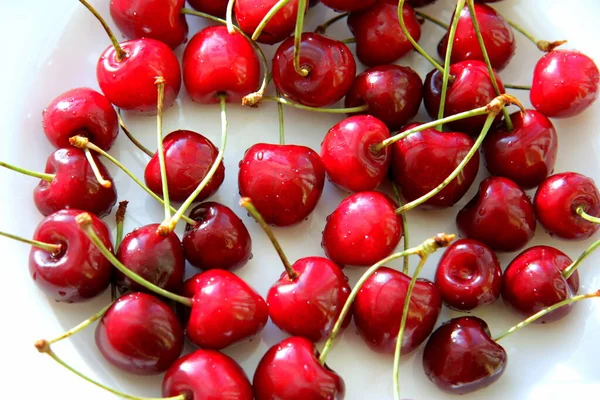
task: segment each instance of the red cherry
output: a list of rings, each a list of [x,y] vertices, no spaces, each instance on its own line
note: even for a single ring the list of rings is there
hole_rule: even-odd
[[[531,102],[536,109],[549,117],[563,118],[578,115],[587,109],[598,97],[600,93],[600,73],[594,61],[584,54],[574,50],[553,50],[540,59],[535,67],[530,95]]]
[[[395,212],[395,204],[387,195],[377,192],[369,191],[356,193],[343,200],[333,213],[328,217],[323,234],[322,245],[327,256],[339,265],[369,266],[389,255],[400,241],[403,233],[401,219]]]
[[[516,251],[524,247],[535,234],[536,220],[531,202],[523,190],[515,183],[508,179],[500,177],[489,177],[480,184],[478,193],[464,208],[460,210],[456,218],[458,228],[462,235],[482,242],[494,250],[507,252]]]
[[[240,196],[251,198],[256,207],[267,223],[278,226],[287,226],[295,224],[307,218],[314,209],[322,194],[325,178],[325,168],[318,154],[306,146],[269,144],[259,143],[249,148],[240,164],[238,180]]]
[[[260,77],[260,65],[254,49],[248,40],[238,33],[230,34],[225,26],[216,26],[203,29],[192,38],[186,47],[183,57],[183,78],[186,89],[193,101],[200,103],[218,103],[220,94],[227,95],[227,102],[240,102],[243,97],[257,90]]]
[[[84,301],[94,297],[101,293],[108,287],[112,272],[112,266],[79,228],[75,221],[75,217],[80,214],[81,210],[72,209],[59,211],[45,218],[38,226],[32,239],[42,242],[61,246],[60,252],[54,254],[36,247],[32,247],[29,257],[29,270],[35,283],[47,296],[56,301],[71,303]],[[112,251],[109,228],[102,220],[90,214],[92,221],[92,227],[108,249]]]
[[[274,44],[284,40],[294,32],[298,8],[298,0],[292,0],[275,14],[265,27],[256,41],[267,44]],[[255,30],[266,15],[279,0],[240,0],[234,2],[234,10],[236,19],[241,30],[251,37]]]
[[[445,305],[452,309],[460,311],[472,311],[480,307],[494,303],[500,296],[502,281],[502,271],[498,259],[492,250],[483,243],[470,239],[460,239],[447,248],[440,260],[435,274],[435,284],[439,289]]]
[[[347,20],[348,26],[356,40],[356,55],[361,62],[368,66],[375,66],[393,63],[413,50],[412,45],[402,31],[398,18],[398,0],[378,0],[373,6],[365,10],[351,13]],[[419,41],[421,34],[421,28],[413,8],[406,3],[403,8],[403,17],[408,30],[415,41]]]
[[[102,354],[110,363],[123,370],[138,375],[154,375],[165,371],[175,362],[183,350],[184,338],[183,329],[177,317],[171,308],[154,296],[138,292],[132,292],[120,297],[106,312],[96,327],[95,336],[96,345]]]
[[[353,312],[354,320],[360,335],[368,346],[378,352],[394,354],[407,291],[411,278],[403,273],[381,266],[362,286],[355,300]],[[432,282],[422,279],[417,279],[410,301],[409,311],[402,340],[402,354],[409,353],[418,347],[432,332],[441,311],[442,303],[439,290]]]
[[[474,145],[473,139],[467,135],[459,132],[440,132],[431,128],[410,135],[392,145],[392,159],[391,168],[393,179],[408,203],[425,195],[442,183],[459,165]],[[463,197],[474,181],[477,175],[479,167],[479,154],[475,153],[473,157],[466,165],[457,177],[438,194],[424,203],[421,207],[451,207]],[[414,123],[406,126],[403,131],[411,129],[420,125],[420,123]]]
[[[330,8],[339,12],[352,12],[366,9],[370,7],[375,4],[377,0],[322,0],[321,2],[326,6]]]
[[[297,400],[342,400],[345,395],[345,384],[342,378],[327,366],[320,364],[314,344],[305,338],[297,337],[291,337],[271,347],[263,357],[257,367],[253,380],[254,393],[256,400],[272,400],[276,399]]]
[[[226,16],[226,12],[228,0],[188,0],[189,5],[193,8],[198,11],[218,17],[224,19]]]
[[[376,117],[383,121],[390,129],[395,130],[400,128],[416,115],[420,106],[423,94],[423,85],[420,76],[409,67],[390,65],[384,65],[371,68],[358,75],[355,79],[345,98],[345,107],[354,107],[367,104],[368,108],[367,113]]]
[[[513,125],[513,131],[507,131],[502,124],[487,136],[483,144],[483,152],[487,168],[492,175],[501,176],[511,179],[524,189],[531,189],[541,184],[544,179],[553,171],[556,159],[558,143],[557,133],[552,123],[546,116],[534,110],[528,110],[523,113],[517,112],[510,115]]]

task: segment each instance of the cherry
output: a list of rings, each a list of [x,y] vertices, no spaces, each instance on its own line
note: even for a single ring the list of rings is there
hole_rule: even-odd
[[[474,140],[464,133],[456,132],[441,132],[431,128],[410,135],[403,139],[392,144],[392,157],[391,170],[394,181],[399,188],[404,198],[409,202],[417,199],[427,194],[445,180],[458,166],[474,145]],[[477,176],[479,165],[479,154],[475,153],[473,157],[466,165],[455,179],[438,194],[425,202],[422,206],[429,207],[451,207],[463,197]],[[419,122],[404,126],[403,131],[419,126]]]
[[[187,37],[188,27],[185,16],[181,11],[185,4],[185,0],[147,0],[143,1],[133,0],[110,0],[110,13],[113,20],[121,32],[130,39],[149,38],[163,42],[173,49],[184,43]]]
[[[366,9],[370,7],[378,1],[376,0],[320,0],[324,5],[330,8],[339,12],[353,12],[362,10]]]
[[[123,370],[138,375],[153,375],[166,371],[177,359],[183,350],[184,338],[183,329],[177,317],[170,307],[152,295],[136,292],[131,292],[120,297],[106,312],[96,327],[95,336],[96,345],[102,354],[110,363]]]
[[[215,16],[221,18],[225,18],[227,8],[228,0],[188,0],[189,5],[196,10],[201,12]]]
[[[343,200],[333,213],[329,216],[323,232],[322,245],[327,256],[338,265],[369,266],[389,255],[400,241],[403,231],[400,217],[396,215],[395,204],[387,195],[373,191],[356,193]]]
[[[252,388],[242,368],[231,358],[217,351],[201,349],[178,359],[167,371],[162,381],[162,395],[168,398],[183,394],[189,400],[217,399],[226,398],[240,400],[253,400]]]
[[[478,194],[457,214],[456,221],[458,228],[462,235],[482,242],[494,250],[507,252],[516,251],[524,247],[535,234],[536,222],[532,204],[528,197],[518,185],[509,179],[500,177],[489,177],[480,184]]]
[[[273,346],[268,350],[259,363],[253,378],[254,393],[256,400],[272,400],[276,399],[297,400],[342,400],[345,395],[345,384],[342,378],[327,366],[319,364],[318,354],[313,343],[302,337],[290,337]]]
[[[444,304],[454,310],[468,312],[493,303],[499,298],[502,284],[502,270],[498,259],[495,254],[487,245],[472,239],[460,239],[447,248],[439,261],[435,276],[435,283],[439,290]]]
[[[271,18],[262,31],[259,37],[255,38],[257,42],[268,44],[274,44],[282,41],[292,34],[295,28],[299,4],[298,0],[291,0]],[[234,10],[236,19],[241,30],[249,36],[252,36],[256,29],[267,14],[278,2],[278,0],[236,0],[234,4]]]
[[[549,117],[563,118],[578,115],[587,109],[598,97],[600,93],[600,72],[593,60],[584,54],[574,50],[553,50],[539,60],[534,70],[532,87],[530,93],[531,102],[536,109]]]
[[[588,238],[597,232],[600,227],[596,222],[588,221],[584,217],[588,215],[594,217],[600,215],[600,194],[593,180],[583,175],[571,172],[557,174],[549,177],[540,185],[535,195],[533,202],[537,218],[545,229],[551,234],[566,239],[582,240]]]
[[[308,147],[295,145],[285,145],[258,143],[249,148],[240,164],[238,179],[239,191],[241,196],[251,198],[259,212],[269,224],[280,226],[287,226],[295,224],[307,218],[314,209],[322,194],[325,178],[325,168],[319,155]]]
[[[393,63],[414,49],[402,30],[398,18],[398,0],[378,0],[374,5],[364,10],[350,13],[347,20],[348,26],[356,40],[356,56],[364,64],[371,67]],[[403,6],[403,18],[409,32],[416,42],[421,38],[421,28],[413,8],[407,4]]]
[[[551,121],[543,114],[534,110],[526,110],[525,113],[519,112],[514,113],[510,116],[513,126],[513,130],[509,131],[500,126],[487,136],[482,147],[486,165],[492,175],[501,176],[511,179],[524,189],[531,189],[541,184],[544,179],[553,171],[557,154],[558,140],[556,131]]]
[[[368,105],[368,113],[382,120],[390,129],[395,130],[400,128],[416,115],[419,109],[423,93],[423,84],[419,75],[409,67],[390,65],[384,65],[371,68],[358,75],[346,95],[345,102],[345,107],[356,107],[364,104]]]

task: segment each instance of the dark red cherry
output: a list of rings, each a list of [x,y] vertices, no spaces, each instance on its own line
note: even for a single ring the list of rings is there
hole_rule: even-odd
[[[393,63],[413,50],[412,45],[402,31],[398,18],[398,0],[378,0],[373,6],[361,11],[351,13],[347,20],[348,26],[356,40],[356,54],[358,59],[367,66],[375,66]],[[403,18],[408,31],[416,42],[421,37],[421,28],[413,8],[406,3],[403,8]]]
[[[380,119],[392,130],[398,130],[416,115],[420,106],[423,94],[423,84],[419,75],[409,67],[390,65],[383,65],[368,69],[356,77],[353,84],[346,95],[345,102],[345,107],[354,107],[367,104],[369,109],[367,113]]]
[[[370,7],[375,4],[377,0],[322,0],[321,2],[326,6],[330,8],[339,12],[352,12],[361,10],[366,9]]]
[[[460,239],[447,248],[439,261],[435,276],[435,284],[439,289],[444,304],[454,310],[467,312],[493,303],[499,298],[502,284],[502,270],[498,259],[495,254],[487,245],[472,239]]]
[[[423,356],[423,367],[426,375],[439,389],[454,394],[466,394],[491,385],[501,377],[506,367],[507,359],[507,351],[490,337],[490,331],[486,322],[477,317],[458,317],[446,322],[433,333],[426,344]]]
[[[364,116],[360,115],[347,118],[337,124],[328,131],[321,145],[320,155],[326,170],[329,180],[341,189],[352,192],[372,190],[379,186],[387,176],[390,163],[390,149],[386,147],[380,151],[375,151],[371,147],[390,137],[390,131],[383,122],[370,115]]]
[[[189,5],[196,10],[208,14],[225,19],[228,0],[188,0]]]
[[[254,49],[248,40],[238,33],[229,34],[225,26],[214,26],[203,29],[192,38],[186,47],[183,57],[183,78],[186,89],[193,101],[207,104],[219,102],[218,95],[225,94],[228,102],[239,103],[243,97],[257,90],[259,85],[260,73],[260,65]]]
[[[328,217],[323,234],[322,245],[328,257],[339,265],[369,266],[390,255],[399,242],[403,234],[401,220],[395,211],[395,203],[385,194],[373,191],[356,193],[343,200],[333,213]]]
[[[256,400],[273,400],[277,399],[294,400],[342,400],[345,396],[345,384],[342,378],[326,365],[320,365],[318,358],[318,353],[313,343],[303,337],[290,337],[275,345],[268,350],[259,363],[253,378],[254,395]]]
[[[353,55],[347,46],[343,43],[315,33],[303,33],[300,44],[300,65],[302,69],[307,71],[307,75],[303,76],[297,73],[294,66],[294,38],[290,37],[279,46],[273,58],[272,65],[272,72],[274,84],[280,92],[292,100],[310,107],[323,107],[336,102],[344,96],[352,84],[356,73],[356,66]]]
[[[354,321],[360,335],[368,346],[378,352],[394,354],[406,296],[411,277],[387,267],[381,267],[364,283],[356,298],[353,311]],[[442,301],[439,290],[432,282],[422,279],[418,279],[413,290],[402,343],[402,354],[409,353],[418,347],[432,333],[442,308]]]
[[[284,40],[293,33],[295,28],[298,9],[298,0],[292,0],[275,14],[265,27],[256,41],[267,44],[274,44]],[[234,10],[236,19],[241,30],[249,36],[251,36],[262,20],[273,6],[277,4],[278,0],[240,0],[234,2]]]
[[[525,246],[535,234],[536,222],[533,207],[530,200],[523,190],[515,183],[507,178],[497,177],[489,177],[480,184],[478,194],[457,214],[456,222],[461,235],[484,243],[496,251],[510,252],[519,250]]]
[[[183,395],[190,400],[210,400],[214,399],[253,400],[252,386],[242,368],[230,357],[217,351],[200,349],[180,358],[167,370],[162,383],[162,397],[172,397]]]
[[[464,133],[456,132],[440,132],[431,128],[410,135],[403,139],[392,144],[392,157],[391,170],[393,179],[407,202],[413,201],[425,195],[442,183],[460,164],[474,145],[473,139]],[[479,154],[475,153],[473,157],[454,180],[439,193],[424,203],[421,207],[428,208],[451,207],[463,197],[476,178],[479,168]],[[414,123],[406,126],[403,131],[419,126],[421,123]]]
[[[179,130],[170,133],[164,137],[163,142],[168,187],[170,200],[177,202],[183,202],[192,194],[211,168],[217,158],[218,150],[209,139],[198,133],[186,130]],[[160,170],[159,154],[155,154],[146,166],[144,176],[146,184],[157,195],[162,196],[162,182]],[[197,203],[213,195],[224,181],[225,169],[222,162],[208,183],[196,198]]]
[[[553,171],[556,159],[558,143],[557,133],[551,121],[540,112],[528,109],[525,113],[517,112],[510,115],[513,125],[513,131],[507,131],[503,125],[489,133],[483,144],[483,150],[486,166],[492,175],[501,176],[511,179],[524,189],[531,189],[538,186]]]
[[[594,61],[584,54],[574,50],[563,50],[557,49],[548,53],[538,61],[535,68],[530,96],[531,102],[536,109],[549,117],[563,118],[578,115],[587,109],[598,97],[600,93],[600,73]]]
[[[45,218],[37,227],[32,239],[42,242],[61,246],[60,253],[54,254],[33,246],[29,255],[29,271],[35,283],[48,297],[56,301],[71,303],[84,301],[92,298],[101,293],[108,287],[113,270],[110,263],[79,228],[74,218],[84,211],[74,209],[59,211]],[[102,220],[95,216],[90,214],[92,219],[92,227],[107,248],[112,251],[109,228]]]
[[[252,241],[248,231],[241,219],[227,206],[214,202],[207,202],[198,205],[191,210],[189,217],[198,222],[194,225],[187,224],[185,232],[182,240],[185,257],[194,267],[204,270],[215,269],[234,269],[242,266],[252,257]]]
[[[110,363],[123,370],[136,375],[153,375],[166,371],[177,359],[183,350],[184,340],[183,328],[176,315],[169,306],[154,296],[138,292],[132,292],[122,296],[108,309],[98,324],[95,331],[95,343],[102,354]]]
[[[475,13],[492,67],[499,72],[506,67],[514,55],[516,50],[516,44],[512,29],[503,16],[490,6],[484,4],[474,3]],[[461,61],[474,60],[485,61],[483,57],[477,36],[473,27],[469,8],[465,5],[460,14],[453,46],[451,60],[453,64]],[[438,52],[441,58],[445,59],[448,43],[448,33],[440,41],[438,45]]]
[[[40,213],[46,216],[63,209],[76,209],[88,211],[101,217],[109,214],[117,199],[117,192],[112,178],[105,167],[94,154],[93,157],[101,175],[113,185],[109,188],[103,187],[98,181],[82,149],[71,147],[56,150],[48,158],[46,162],[45,173],[55,175],[51,181],[41,180],[34,190],[33,195],[34,202]]]
[[[295,145],[283,145],[259,143],[249,148],[241,161],[238,179],[239,191],[241,196],[250,198],[267,223],[278,226],[287,226],[295,224],[307,218],[314,209],[322,194],[325,178],[325,168],[319,155],[308,147]]]
[[[582,207],[587,214],[595,217],[600,216],[600,194],[593,180],[583,175],[572,172],[566,172],[551,176],[542,182],[535,195],[533,202],[537,218],[545,229],[552,235],[566,239],[583,240],[588,238],[598,231],[600,225],[586,220],[577,214],[577,208]]]
[[[444,116],[449,116],[484,106],[496,97],[496,93],[493,87],[487,67],[483,62],[473,60],[456,63],[450,66],[450,75],[454,79],[448,86]],[[432,118],[437,119],[441,98],[442,74],[435,68],[427,75],[424,86],[424,101],[427,112]],[[464,119],[450,123],[450,127],[457,131],[475,135],[479,133],[485,122],[487,116],[483,115]],[[504,86],[496,74],[496,78],[501,93],[505,93]]]
[[[188,31],[188,27],[185,16],[181,11],[185,4],[185,0],[110,0],[110,13],[113,20],[121,32],[129,39],[138,39],[143,37],[157,40],[166,44],[171,48],[176,48],[186,40]]]
[[[504,272],[502,290],[502,297],[506,304],[528,317],[547,307],[569,298],[576,294],[579,288],[579,278],[577,269],[567,280],[562,273],[573,261],[564,253],[550,246],[534,246],[522,252],[512,261]],[[572,306],[563,307],[548,314],[535,322],[544,323],[557,320],[563,317],[571,311]]]
[[[406,0],[406,3],[411,5],[416,8],[423,7],[427,5],[431,4],[437,1],[438,0]]]

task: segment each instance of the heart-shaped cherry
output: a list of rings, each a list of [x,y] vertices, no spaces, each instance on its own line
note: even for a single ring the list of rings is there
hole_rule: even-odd
[[[282,41],[293,33],[296,25],[296,20],[299,4],[298,0],[291,0],[282,8],[276,13],[272,17],[263,29],[256,41],[267,44],[274,44]],[[278,2],[278,0],[240,0],[234,2],[234,10],[236,19],[241,30],[249,36],[253,36],[253,34],[263,19]]]
[[[341,12],[352,12],[366,9],[370,7],[375,4],[377,0],[322,0],[321,2],[326,6],[336,11]]]
[[[228,0],[188,0],[189,5],[194,9],[201,12],[221,18],[225,18],[227,8]]]

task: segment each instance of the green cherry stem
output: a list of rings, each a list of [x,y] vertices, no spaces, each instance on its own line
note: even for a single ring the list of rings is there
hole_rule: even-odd
[[[596,224],[600,224],[600,218],[593,216],[590,215],[586,213],[583,206],[578,206],[576,209],[576,213],[584,219],[588,221]]]
[[[289,0],[280,0],[275,4],[274,4],[260,22],[254,31],[251,37],[252,41],[257,41],[266,26],[275,15],[291,1]]]
[[[58,342],[62,340],[66,339],[84,329],[89,326],[96,321],[104,316],[104,315],[108,310],[115,302],[111,302],[110,304],[106,306],[86,320],[69,330],[65,332],[59,336],[51,340],[45,341],[45,343],[49,346]]]
[[[434,17],[420,11],[415,10],[415,13],[417,16],[434,23],[435,24],[447,30],[449,26],[440,20]]]
[[[0,231],[0,236],[8,238],[39,248],[48,252],[53,256],[59,255],[62,251],[62,245],[58,244],[52,244],[38,241],[32,239],[28,239],[15,235],[5,232]]]
[[[119,248],[123,238],[124,222],[128,201],[120,201],[117,211],[115,215],[116,225],[116,236],[114,245],[115,255]],[[110,287],[111,299],[114,303],[117,297],[117,286],[115,280],[116,276],[113,274],[111,278]]]
[[[552,41],[552,42],[544,40],[539,40],[530,33],[523,28],[518,24],[511,20],[505,18],[508,24],[523,35],[533,43],[534,43],[539,50],[545,52],[549,52],[562,45],[563,44],[567,43],[567,40]]]
[[[368,111],[368,105],[363,105],[355,107],[334,109],[332,108],[319,108],[307,106],[297,103],[293,102],[282,97],[265,96],[262,100],[274,101],[281,104],[308,111],[324,113],[341,114],[361,113],[362,112]]]
[[[505,84],[504,83],[504,87],[509,89],[524,90],[531,90],[531,86],[525,85],[524,85]]]
[[[51,174],[43,173],[32,171],[19,167],[0,161],[0,167],[3,167],[25,175],[41,179],[45,181],[50,182],[54,179],[55,175]]]
[[[348,38],[341,40],[342,43],[347,44],[355,43],[356,41],[357,40],[353,37],[349,37],[351,38]]]
[[[235,32],[233,21],[233,12],[235,0],[229,0],[227,5],[226,12],[226,26],[228,30],[229,33],[232,34]]]
[[[118,119],[121,130],[125,133],[126,137],[140,150],[150,157],[152,158],[155,154],[148,149],[137,140],[133,135],[126,125],[121,115],[121,109],[119,108],[117,112]]]
[[[277,102],[278,117],[279,135],[279,144],[284,146],[285,142],[285,128],[284,113],[283,106],[284,105],[279,102]],[[278,90],[276,90],[277,97],[280,97],[280,94]]]
[[[409,240],[408,225],[407,220],[406,213],[399,214],[402,222],[403,234],[403,248],[406,252],[409,248]],[[399,206],[402,206],[402,200],[396,185],[392,182],[392,188]],[[409,271],[409,258],[407,255],[403,260],[403,268],[402,272],[408,275]]]
[[[79,0],[79,2],[89,10],[100,23],[104,29],[108,36],[115,50],[116,56],[116,61],[120,62],[126,57],[126,53],[121,47],[116,37],[105,20],[86,0]]]
[[[582,262],[600,246],[600,239],[591,245],[573,262],[566,268],[562,271],[562,275],[565,279],[569,279],[571,276],[577,269]]]
[[[349,16],[350,12],[346,12],[346,13],[339,14],[320,25],[315,29],[315,33],[324,35],[329,27],[338,21]]]
[[[101,173],[93,156],[89,149],[85,148],[83,150],[86,158],[99,184],[105,188],[112,188],[112,181],[105,179]]]
[[[164,94],[165,81],[163,77],[157,77],[154,83],[157,87],[158,92],[157,109],[157,150],[159,161],[163,197],[164,203],[163,201],[164,208],[165,220],[169,220],[171,217],[170,202],[169,195],[165,156],[163,142],[163,134],[162,136]]]
[[[293,60],[295,71],[301,76],[306,77],[310,73],[310,69],[305,66],[300,66],[300,48],[304,23],[305,14],[306,12],[307,0],[298,0],[297,18],[296,23],[294,37],[294,45]]]

